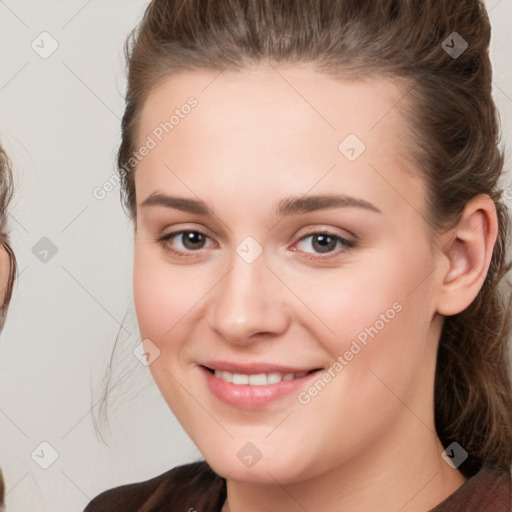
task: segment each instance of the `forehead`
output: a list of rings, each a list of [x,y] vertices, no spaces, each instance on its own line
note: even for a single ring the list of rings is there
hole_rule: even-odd
[[[178,173],[197,185],[214,181],[228,188],[253,187],[269,178],[276,187],[287,187],[290,193],[304,194],[325,174],[324,186],[344,184],[360,194],[375,195],[375,186],[386,187],[383,174],[394,184],[395,197],[388,200],[396,202],[400,195],[423,194],[416,173],[405,172],[412,167],[406,151],[410,139],[406,122],[399,111],[404,91],[398,82],[380,77],[349,81],[332,77],[303,65],[283,67],[262,66],[241,71],[214,72],[205,70],[185,72],[169,77],[150,93],[142,109],[138,129],[138,148],[152,139],[152,148],[138,165],[136,176],[137,195],[151,192],[165,181],[171,186]],[[327,172],[335,166],[335,173]],[[172,177],[169,168],[175,171]]]
[[[146,134],[186,103],[190,97],[196,98],[200,108],[194,109],[194,116],[205,129],[211,129],[211,121],[221,122],[224,129],[240,126],[258,131],[261,136],[268,132],[275,135],[279,127],[286,126],[289,133],[291,123],[300,120],[308,123],[293,127],[294,136],[309,130],[318,130],[327,137],[337,131],[338,136],[349,129],[368,140],[377,127],[376,135],[388,133],[390,126],[395,134],[404,128],[398,105],[405,95],[400,82],[379,76],[347,80],[318,72],[305,64],[284,67],[265,65],[237,71],[221,71],[197,70],[171,75],[150,92],[142,110],[139,135]]]

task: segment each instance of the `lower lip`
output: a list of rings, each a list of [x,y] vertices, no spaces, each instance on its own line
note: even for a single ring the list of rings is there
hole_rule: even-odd
[[[211,372],[200,366],[199,368],[205,377],[207,386],[214,396],[224,403],[231,406],[243,409],[257,409],[265,407],[277,400],[293,393],[298,393],[304,387],[305,383],[318,374],[318,370],[303,377],[273,384],[261,385],[239,385],[227,382],[220,378],[215,377]]]

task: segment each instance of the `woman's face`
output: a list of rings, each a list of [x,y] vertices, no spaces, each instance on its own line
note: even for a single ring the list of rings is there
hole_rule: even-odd
[[[169,406],[216,473],[238,480],[285,483],[319,475],[343,463],[382,455],[415,436],[420,440],[433,431],[432,396],[436,347],[442,320],[436,313],[436,292],[440,283],[425,217],[425,186],[404,156],[412,142],[397,107],[404,94],[395,84],[380,78],[349,82],[336,80],[302,66],[275,69],[262,67],[241,72],[189,72],[169,78],[150,94],[139,123],[136,182],[137,203],[134,278],[135,303],[141,334],[154,378]]]

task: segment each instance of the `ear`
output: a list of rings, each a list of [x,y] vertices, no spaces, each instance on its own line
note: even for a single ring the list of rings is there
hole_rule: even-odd
[[[487,274],[498,232],[498,220],[495,205],[492,199],[486,194],[480,194],[468,202],[457,225],[444,235],[439,265],[441,272],[440,276],[442,281],[439,289],[437,305],[437,312],[446,316],[454,315],[466,309],[474,300],[481,288]]]

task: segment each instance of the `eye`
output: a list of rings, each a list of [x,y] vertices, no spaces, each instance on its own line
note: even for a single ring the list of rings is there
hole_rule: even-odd
[[[191,230],[183,230],[181,231],[167,234],[158,239],[164,248],[164,249],[177,254],[184,254],[201,250],[203,248],[216,245],[207,235],[199,231]]]
[[[313,254],[323,254],[330,253],[343,248],[346,250],[352,249],[356,246],[356,242],[346,239],[334,234],[326,232],[319,232],[317,233],[312,233],[300,239],[296,245],[298,249],[306,253]]]

